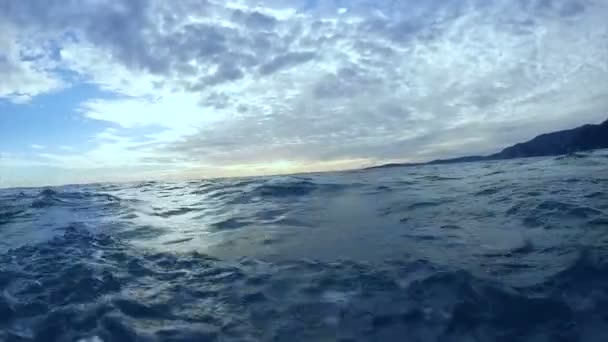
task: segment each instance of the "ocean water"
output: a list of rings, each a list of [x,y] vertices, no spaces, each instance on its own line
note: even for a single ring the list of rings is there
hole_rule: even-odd
[[[39,189],[0,189],[0,341],[9,341],[395,341],[608,341],[608,152],[602,151],[586,154],[477,163],[239,179],[79,185]]]

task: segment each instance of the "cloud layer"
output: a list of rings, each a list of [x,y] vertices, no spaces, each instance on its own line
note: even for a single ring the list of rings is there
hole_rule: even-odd
[[[422,160],[449,155],[489,152],[544,131],[605,119],[608,109],[608,2],[601,0],[451,0],[409,1],[387,0],[326,1],[282,0],[181,1],[127,0],[10,0],[0,3],[0,74],[7,81],[0,84],[0,97],[17,102],[79,83],[91,83],[119,97],[92,99],[77,106],[83,117],[106,122],[120,128],[161,127],[143,142],[127,137],[107,141],[97,149],[113,148],[112,154],[91,151],[87,156],[55,155],[56,160],[76,162],[78,158],[101,158],[120,167],[111,155],[120,154],[131,163],[181,166],[195,170],[231,168],[246,165],[266,165],[265,172],[272,172],[272,163],[293,162],[294,171],[356,166],[390,160]]]

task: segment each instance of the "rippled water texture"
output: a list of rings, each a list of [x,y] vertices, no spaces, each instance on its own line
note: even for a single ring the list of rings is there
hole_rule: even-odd
[[[105,184],[38,189],[0,189],[0,341],[422,341],[608,341],[608,152],[558,157],[294,176],[165,183]]]

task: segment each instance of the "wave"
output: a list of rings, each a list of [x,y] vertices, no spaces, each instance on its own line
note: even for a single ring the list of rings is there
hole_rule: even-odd
[[[508,189],[508,187],[489,187],[491,188],[484,189],[475,193],[474,196],[486,196],[498,194],[500,192],[506,189]]]
[[[305,180],[290,180],[288,181],[277,181],[249,182],[245,187],[241,188],[235,186],[219,189],[212,192],[207,192],[208,197],[225,200],[227,204],[244,204],[269,200],[285,200],[304,197],[308,197],[314,194],[321,194],[328,195],[338,193],[356,185],[347,185],[313,182]]]
[[[594,154],[557,161],[553,157],[475,164],[293,176],[121,184],[96,184],[34,189],[0,189],[0,341],[321,341],[401,341],[406,336],[414,341],[608,341],[605,307],[608,302],[608,236],[603,228],[608,227],[608,183],[604,172],[608,159]]]
[[[314,191],[319,189],[319,185],[309,181],[295,181],[293,182],[280,183],[272,184],[263,184],[253,189],[250,194],[253,196],[268,197],[283,197],[302,196],[307,195]]]
[[[26,213],[26,210],[22,208],[16,207],[3,206],[0,210],[0,225],[12,223],[15,220],[24,216],[22,215]]]
[[[55,206],[61,206],[80,205],[88,201],[102,201],[112,203],[118,203],[122,201],[122,199],[113,195],[105,193],[80,191],[76,192],[66,191],[58,191],[46,188],[38,193],[33,199],[30,206],[33,208],[45,208]]]
[[[179,208],[157,212],[153,213],[154,216],[157,216],[165,218],[184,215],[194,212],[200,211],[202,209],[198,208],[184,207],[179,207]]]
[[[387,263],[374,266],[348,261],[330,263],[303,261],[272,263],[249,259],[229,263],[198,253],[178,255],[163,253],[144,253],[112,237],[68,227],[63,235],[46,243],[18,248],[0,256],[3,268],[0,272],[0,322],[5,328],[0,334],[4,340],[39,341],[81,340],[97,338],[104,341],[131,341],[144,340],[163,341],[207,339],[276,340],[299,336],[304,340],[330,338],[336,331],[352,338],[368,340],[397,340],[406,332],[410,338],[421,341],[456,340],[483,337],[483,341],[524,340],[534,338],[542,340],[560,340],[567,336],[574,341],[586,336],[603,336],[596,326],[583,323],[595,315],[603,315],[602,298],[608,295],[608,259],[603,251],[583,251],[575,262],[541,284],[523,288],[515,288],[474,276],[466,271],[442,269],[421,261]],[[584,298],[595,302],[581,306],[579,301]]]
[[[583,153],[573,152],[575,153],[570,153],[566,155],[555,157],[555,160],[573,160],[589,158],[592,155],[587,153]]]
[[[526,225],[535,226],[540,226],[558,222],[565,219],[572,220],[591,220],[606,217],[606,213],[602,210],[583,205],[575,204],[562,201],[550,200],[546,200],[534,205],[532,202],[520,202],[514,205],[505,212],[510,216],[521,216]]]
[[[43,189],[39,194],[32,202],[31,205],[32,208],[43,208],[50,207],[56,205],[69,204],[65,201],[61,200],[58,196],[58,192],[51,189]]]
[[[435,182],[446,181],[451,181],[458,180],[461,178],[455,177],[451,177],[432,175],[427,175],[429,176],[424,176],[420,178],[425,181]]]
[[[250,223],[241,219],[237,218],[230,218],[212,224],[212,226],[216,231],[229,230],[241,228],[246,226],[250,224]]]

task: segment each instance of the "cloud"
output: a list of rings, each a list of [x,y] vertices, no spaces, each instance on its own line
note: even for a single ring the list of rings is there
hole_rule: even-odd
[[[279,160],[303,160],[308,162],[360,158],[372,160],[401,159],[423,160],[449,154],[484,153],[544,131],[601,119],[606,113],[608,101],[599,100],[607,84],[597,76],[606,73],[606,64],[599,60],[608,57],[606,45],[598,45],[598,41],[606,41],[607,26],[600,23],[599,13],[608,13],[600,3],[589,3],[575,11],[556,3],[535,6],[533,18],[526,14],[528,7],[506,2],[453,6],[430,2],[418,8],[386,1],[373,4],[383,14],[370,16],[354,6],[343,21],[334,14],[322,19],[303,16],[298,23],[307,33],[298,38],[304,46],[316,46],[319,52],[305,61],[311,63],[284,70],[284,74],[259,79],[254,87],[247,90],[249,111],[231,120],[206,128],[169,146],[174,153],[184,153],[188,159],[224,164],[234,160],[263,163]],[[504,126],[513,127],[506,136],[499,128]],[[332,13],[326,6],[323,13]]]
[[[263,75],[268,75],[283,69],[295,66],[299,64],[307,62],[311,60],[315,57],[315,52],[292,52],[285,54],[281,55],[274,58],[269,62],[265,64],[260,67],[260,73]]]
[[[14,29],[5,24],[0,22],[0,71],[0,75],[3,79],[0,83],[0,100],[5,99],[15,103],[21,103],[28,102],[31,98],[40,94],[60,89],[64,86],[63,82],[55,75],[51,72],[52,65],[44,51],[44,47],[36,47],[30,42],[22,40]]]
[[[117,95],[111,98],[91,99],[77,106],[82,116],[124,129],[160,127],[143,142],[136,139],[98,140],[97,155],[108,153],[103,162],[112,164],[111,154],[128,156],[114,162],[167,165],[177,163],[198,170],[248,166],[267,171],[262,165],[313,165],[321,168],[395,160],[419,160],[470,153],[484,153],[546,131],[605,119],[608,103],[608,3],[602,0],[461,1],[333,0],[312,2],[303,0],[159,1],[151,0],[87,1],[31,0],[0,3],[0,19],[6,23],[1,29],[28,33],[27,41],[54,46],[57,53],[29,61],[12,52],[11,65],[20,63],[19,81],[0,87],[0,96],[31,96],[62,87],[56,69],[67,70],[78,75],[78,81],[90,83]],[[12,39],[9,51],[26,51],[20,40]],[[27,72],[47,82],[27,81]]]
[[[37,144],[33,144],[29,146],[33,149],[40,150],[45,149],[45,146]]]

